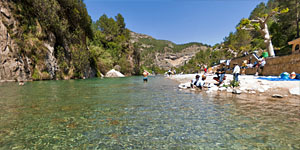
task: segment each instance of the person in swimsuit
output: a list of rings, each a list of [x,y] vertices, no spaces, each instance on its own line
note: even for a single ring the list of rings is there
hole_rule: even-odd
[[[145,70],[144,69],[143,76],[144,76],[143,81],[146,82],[148,81],[148,78],[149,72],[148,72]]]

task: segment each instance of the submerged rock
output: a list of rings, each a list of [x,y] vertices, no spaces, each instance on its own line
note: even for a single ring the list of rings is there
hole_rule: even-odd
[[[275,94],[271,96],[274,98],[283,98],[283,96],[278,94]]]
[[[121,73],[119,72],[114,69],[110,70],[110,71],[106,73],[105,77],[126,77]]]

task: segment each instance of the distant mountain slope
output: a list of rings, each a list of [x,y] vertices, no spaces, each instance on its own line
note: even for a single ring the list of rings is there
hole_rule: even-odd
[[[150,36],[133,32],[131,32],[131,42],[134,43],[139,50],[141,54],[141,65],[149,68],[150,67],[156,66],[164,70],[167,70],[171,68],[177,68],[182,66],[189,61],[192,57],[196,55],[199,51],[208,49],[210,46],[200,43],[193,42],[191,43],[183,44],[179,44],[179,45],[169,41],[165,40],[157,40]]]

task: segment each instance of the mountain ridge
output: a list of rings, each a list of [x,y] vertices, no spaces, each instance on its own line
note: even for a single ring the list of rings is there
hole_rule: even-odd
[[[211,47],[208,45],[196,42],[192,42],[183,44],[176,44],[170,41],[166,40],[156,39],[148,35],[139,33],[131,32],[131,41],[132,43],[137,45],[137,47],[141,53],[141,61],[142,59],[141,65],[150,68],[148,67],[153,68],[153,65],[158,67],[162,69],[163,70],[167,70],[173,68],[178,68],[182,66],[188,62],[195,55],[202,50],[205,50]]]

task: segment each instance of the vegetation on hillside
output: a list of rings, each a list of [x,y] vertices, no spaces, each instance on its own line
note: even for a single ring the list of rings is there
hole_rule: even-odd
[[[32,70],[33,74],[32,76],[34,80],[49,78],[47,74],[49,73],[44,61],[46,56],[47,50],[44,43],[53,40],[55,41],[55,57],[57,58],[59,67],[54,78],[64,78],[65,76],[78,77],[83,77],[89,65],[89,53],[86,47],[86,39],[93,39],[93,33],[91,27],[91,19],[87,12],[86,7],[82,0],[21,0],[23,1],[13,0],[11,6],[15,12],[14,14],[19,23],[19,26],[17,32],[10,30],[12,37],[20,47],[19,55],[29,57],[32,61]],[[40,76],[44,73],[44,77]]]
[[[91,54],[93,65],[99,73],[105,73],[114,67],[114,66],[119,65],[120,67],[120,71],[125,74],[131,75],[132,74],[138,74],[135,67],[139,67],[138,65],[134,65],[135,63],[134,54],[135,56],[133,45],[129,43],[130,37],[130,32],[125,26],[125,22],[123,17],[120,13],[115,18],[109,18],[104,14],[95,22],[94,22],[92,26],[94,35],[94,39],[89,42],[89,46]]]
[[[82,78],[92,71],[97,72],[98,75],[104,74],[118,64],[122,73],[130,75],[135,73],[139,66],[134,64],[137,58],[133,55],[137,54],[134,50],[133,46],[129,42],[130,36],[129,31],[126,27],[123,16],[119,13],[115,18],[108,18],[105,14],[99,18],[96,22],[92,22],[83,0],[24,0],[20,1],[14,0],[11,4],[15,12],[14,14],[19,23],[18,31],[16,33],[11,29],[12,38],[16,41],[20,48],[19,54],[27,57],[32,60],[32,76],[34,80],[49,79],[49,72],[45,60],[48,50],[44,43],[54,42],[54,52],[58,64],[58,68],[55,73],[55,78],[61,79],[66,78]]]
[[[287,43],[299,37],[300,29],[299,31],[300,11],[300,0],[269,0],[267,4],[263,3],[258,4],[254,10],[250,14],[249,18],[242,18],[240,22],[236,25],[237,29],[235,32],[228,33],[230,34],[224,38],[224,42],[215,45],[212,50],[208,50],[205,52],[200,52],[191,60],[184,66],[179,69],[180,71],[191,72],[196,72],[200,69],[199,65],[207,64],[208,66],[212,66],[214,64],[218,64],[221,59],[230,59],[236,57],[242,56],[246,52],[250,53],[254,51],[254,50],[265,51],[270,48],[270,43],[274,48],[276,56],[280,56],[284,55],[291,54],[291,46]],[[266,38],[266,32],[261,30],[267,30],[270,36]],[[258,21],[262,19],[262,22]],[[265,24],[266,28],[263,28]]]
[[[226,37],[224,38],[223,49],[227,50],[231,50],[235,52],[236,56],[240,56],[245,52],[251,52],[255,50],[269,50],[274,48],[276,56],[285,55],[291,53],[291,48],[288,44],[288,42],[298,37],[299,37],[299,0],[269,0],[268,3],[261,3],[253,10],[248,18],[243,18],[237,26],[237,30],[231,33]]]
[[[159,40],[152,38],[148,37],[150,38],[142,38],[138,40],[139,41],[135,43],[136,46],[140,51],[141,58],[140,59],[144,62],[141,64],[141,68],[143,69],[152,70],[156,72],[157,73],[163,73],[167,70],[165,70],[156,65],[154,61],[156,59],[155,55],[158,54],[172,53],[173,54],[181,53],[184,49],[194,46],[202,47],[200,46],[210,47],[210,46],[205,44],[194,42],[183,44],[176,44],[170,41],[164,40]]]
[[[142,38],[137,42],[133,44],[130,41],[130,32],[127,28],[123,17],[120,13],[114,18],[110,18],[104,14],[94,23],[88,14],[83,0],[13,0],[11,6],[15,12],[15,17],[19,23],[19,27],[17,32],[10,28],[10,35],[16,42],[20,48],[18,55],[29,57],[32,61],[32,65],[31,72],[34,79],[41,79],[48,78],[49,74],[44,60],[48,51],[44,43],[48,42],[54,39],[54,52],[58,65],[58,69],[55,73],[55,78],[63,78],[67,77],[82,78],[89,72],[96,71],[98,75],[104,74],[115,66],[119,66],[121,72],[128,75],[139,74],[143,68],[147,68],[160,72],[164,72],[153,62],[156,53],[177,53],[193,45],[202,46],[207,46],[207,50],[201,51],[184,66],[178,70],[192,72],[198,69],[197,66],[205,64],[209,66],[218,63],[220,59],[228,59],[233,57],[240,56],[245,52],[251,52],[255,50],[265,50],[269,48],[267,44],[273,44],[276,55],[283,55],[290,54],[291,48],[287,43],[299,36],[299,0],[271,0],[267,3],[261,3],[253,10],[248,18],[242,18],[237,25],[237,30],[224,38],[224,42],[216,45],[212,48],[208,46],[200,43],[191,43],[178,45],[166,40],[158,40],[151,38]],[[269,30],[269,40],[261,31],[265,29]],[[264,20],[263,24],[254,20]]]

